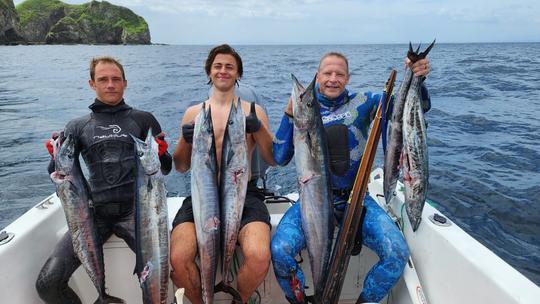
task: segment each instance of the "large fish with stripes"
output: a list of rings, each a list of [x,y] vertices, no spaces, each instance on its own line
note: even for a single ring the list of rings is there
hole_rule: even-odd
[[[220,184],[221,217],[222,233],[221,239],[222,245],[222,273],[223,281],[226,285],[230,285],[233,279],[230,272],[232,261],[237,243],[238,234],[241,222],[243,208],[245,200],[250,173],[250,168],[248,160],[248,151],[246,139],[245,124],[245,116],[241,105],[241,101],[239,100],[232,103],[222,146]]]
[[[405,101],[403,112],[403,177],[405,189],[405,198],[406,210],[414,232],[417,230],[420,224],[423,209],[427,195],[429,175],[429,168],[426,125],[422,103],[420,90],[424,77],[413,76]],[[409,44],[409,51],[407,56],[413,63],[426,57],[433,46],[434,46],[435,40],[424,52],[418,53],[418,48],[415,53]]]
[[[315,91],[316,76],[305,90],[293,74],[292,76],[293,86],[291,98],[293,105],[294,127],[294,135],[293,140],[295,149],[294,157],[300,190],[300,199],[303,230],[306,238],[306,242],[309,255],[316,297],[322,294],[326,278],[328,265],[331,253],[334,226],[332,193],[329,166],[329,155],[327,147],[326,134],[324,129],[320,112],[320,106],[315,96]]]
[[[201,109],[195,120],[191,161],[191,187],[193,210],[200,263],[199,269],[201,278],[202,296],[204,303],[208,304],[213,303],[215,278],[219,253],[221,227],[220,222],[220,212],[218,186],[217,180],[218,170],[212,120],[210,107],[206,108],[204,102]]]
[[[89,277],[98,292],[98,298],[94,303],[125,303],[121,299],[107,295],[105,288],[105,274],[102,241],[97,233],[93,213],[90,207],[89,191],[88,186],[81,169],[79,159],[79,154],[76,150],[75,138],[71,135],[68,135],[60,146],[60,138],[55,141],[55,170],[50,176],[56,187],[56,192],[61,201],[72,241],[74,251],[81,262]]]
[[[137,178],[136,179],[135,208],[136,236],[136,271],[142,291],[143,303],[148,304],[165,304],[167,299],[169,275],[169,249],[168,216],[165,184],[158,153],[158,145],[152,135],[151,128],[144,142],[132,135],[135,145]]]
[[[403,113],[405,102],[411,83],[413,76],[411,69],[407,67],[405,71],[405,74],[398,91],[397,97],[394,104],[390,123],[389,140],[384,156],[384,171],[383,186],[386,202],[390,202],[398,180],[400,169],[401,156],[403,145]]]

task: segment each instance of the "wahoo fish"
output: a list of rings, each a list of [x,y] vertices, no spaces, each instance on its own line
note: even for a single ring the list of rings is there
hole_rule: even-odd
[[[423,81],[423,77],[413,76],[406,97],[403,112],[403,155],[402,159],[403,167],[403,175],[405,190],[405,198],[406,210],[414,232],[420,225],[422,213],[427,194],[429,174],[429,169],[426,126],[424,118],[424,113],[421,102],[421,85]],[[411,44],[409,46],[409,51],[407,56],[413,63],[421,59],[425,58],[435,43],[435,40],[424,52],[420,53],[413,51]]]
[[[68,135],[59,147],[60,137],[55,144],[55,171],[50,176],[56,187],[56,192],[62,203],[63,208],[71,237],[74,251],[78,257],[98,292],[98,298],[94,303],[125,303],[122,299],[110,296],[106,293],[105,286],[105,274],[103,254],[102,241],[98,235],[95,225],[93,213],[90,208],[90,203],[88,186],[81,169],[79,159],[79,154],[76,150],[75,140],[72,135]]]
[[[321,295],[324,288],[331,251],[334,225],[333,218],[333,202],[329,166],[329,157],[326,136],[322,121],[319,102],[317,101],[314,93],[316,77],[305,90],[294,75],[292,75],[293,87],[291,97],[293,104],[294,128],[294,136],[293,140],[295,149],[294,156],[295,164],[299,182],[302,225],[306,239],[315,290],[316,297]]]
[[[150,128],[144,142],[131,134],[135,144],[136,162],[136,182],[135,205],[136,240],[136,271],[142,291],[143,303],[156,303],[165,304],[167,299],[169,274],[169,248],[168,215],[164,177],[161,172],[161,165],[158,154],[158,146]]]
[[[217,180],[218,170],[212,120],[210,106],[206,111],[204,102],[202,108],[195,120],[191,161],[191,187],[193,211],[200,262],[200,271],[203,301],[207,304],[213,303],[215,278],[219,255],[220,237],[220,224],[219,197]]]
[[[385,199],[387,203],[389,203],[394,190],[395,190],[400,170],[400,163],[403,144],[403,114],[405,102],[411,83],[413,76],[412,70],[407,67],[405,73],[404,77],[399,88],[397,98],[393,107],[392,117],[390,123],[390,131],[389,142],[384,157],[384,169],[383,186]]]
[[[232,103],[222,146],[220,182],[221,213],[222,233],[221,237],[222,245],[222,275],[224,284],[229,285],[233,279],[230,275],[230,269],[237,242],[238,234],[240,227],[243,208],[247,190],[247,185],[250,175],[250,168],[248,160],[248,153],[245,128],[245,116],[242,109],[240,100]]]

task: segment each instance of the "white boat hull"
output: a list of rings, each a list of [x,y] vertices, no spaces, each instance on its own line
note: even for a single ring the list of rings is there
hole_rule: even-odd
[[[406,215],[404,233],[410,248],[412,258],[416,271],[407,266],[403,277],[382,303],[404,304],[419,303],[453,304],[460,303],[537,303],[540,298],[540,288],[462,230],[448,219],[449,226],[437,226],[428,217],[441,213],[426,203],[419,229],[413,233]],[[11,241],[0,246],[0,263],[3,274],[0,279],[0,303],[42,303],[35,290],[35,281],[39,271],[60,238],[67,230],[63,211],[56,195],[52,195],[4,229],[15,235]],[[122,240],[113,235],[104,246],[107,291],[112,295],[125,299],[129,303],[141,303],[141,292],[133,271],[136,257]],[[376,255],[365,247],[359,256],[351,257],[341,297],[340,303],[354,303],[360,292],[365,274],[377,260]],[[98,296],[84,269],[78,268],[69,283],[84,303],[93,303]],[[275,279],[271,268],[264,283],[258,288],[263,303],[287,303]],[[382,188],[382,170],[378,169],[372,173],[369,192],[381,205],[385,206]],[[288,205],[288,203],[268,204],[273,228],[277,225]],[[403,200],[403,193],[397,190],[397,196],[390,201],[391,212],[399,217]],[[170,223],[182,203],[183,198],[168,198]],[[312,286],[307,252],[302,254],[304,261],[302,265],[308,279],[307,286]],[[230,296],[217,293],[215,303],[230,303]],[[169,303],[173,301],[174,288],[170,284]],[[419,294],[418,281],[422,284],[423,296]],[[307,289],[309,295],[313,290]]]

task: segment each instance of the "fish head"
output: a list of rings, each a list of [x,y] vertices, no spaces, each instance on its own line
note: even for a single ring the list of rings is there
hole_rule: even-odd
[[[241,101],[232,103],[227,128],[227,136],[228,140],[230,140],[233,147],[240,145],[245,144],[246,140],[246,116],[245,116],[241,106]],[[252,110],[255,111],[255,104],[253,104]]]
[[[152,129],[150,128],[144,141],[141,140],[135,136],[131,135],[134,141],[136,155],[139,164],[147,175],[152,175],[156,173],[160,170],[161,166],[158,153],[158,145],[154,138],[152,134]]]
[[[195,120],[195,125],[193,137],[193,150],[196,151],[207,154],[211,151],[213,140],[213,129],[211,113],[211,108],[203,103],[202,107],[200,111]]]
[[[60,139],[57,139],[54,145],[56,146],[55,151],[56,155],[55,160],[55,175],[58,177],[63,177],[71,175],[74,166],[77,159],[75,148],[75,142],[74,137],[70,134],[65,138],[60,145]]]
[[[293,88],[291,97],[293,104],[293,108],[294,124],[297,129],[307,130],[315,127],[316,122],[316,118],[320,110],[318,102],[316,99],[315,93],[316,75],[305,90],[296,77],[292,74],[293,84]]]

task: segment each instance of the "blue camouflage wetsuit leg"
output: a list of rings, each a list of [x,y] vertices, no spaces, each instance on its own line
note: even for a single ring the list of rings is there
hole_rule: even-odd
[[[407,245],[396,225],[384,211],[370,196],[366,195],[364,202],[366,213],[361,232],[363,244],[375,252],[381,258],[366,275],[361,296],[364,301],[377,302],[384,298],[400,277],[409,254]],[[300,201],[289,208],[281,220],[271,241],[271,249],[273,265],[277,280],[289,301],[293,303],[303,303],[305,281],[304,274],[295,259],[302,249],[307,248],[301,222]]]
[[[346,139],[349,160],[345,167],[345,172],[331,174],[332,190],[340,195],[334,195],[335,202],[342,202],[346,201],[356,175],[369,132],[369,127],[373,119],[380,100],[380,95],[367,92],[362,95],[350,94],[346,89],[337,99],[329,100],[316,90],[316,95],[321,107],[321,114],[324,127],[328,129],[335,125],[341,125],[347,127],[343,135]],[[379,256],[379,262],[367,273],[361,295],[361,300],[375,302],[384,298],[400,277],[409,255],[409,251],[403,236],[393,221],[372,198],[367,195],[365,201],[366,213],[362,229],[363,244],[374,251]],[[306,245],[302,227],[299,203],[292,206],[285,214],[278,226],[272,240],[271,249],[273,266],[277,279],[287,298],[292,303],[301,303],[305,302],[304,287],[304,274],[297,264],[295,258]],[[273,155],[277,164],[284,166],[292,159],[294,153],[293,136],[293,118],[284,115],[274,140],[273,147]],[[422,98],[424,110],[428,110],[430,106],[430,99],[426,88],[422,86]]]

